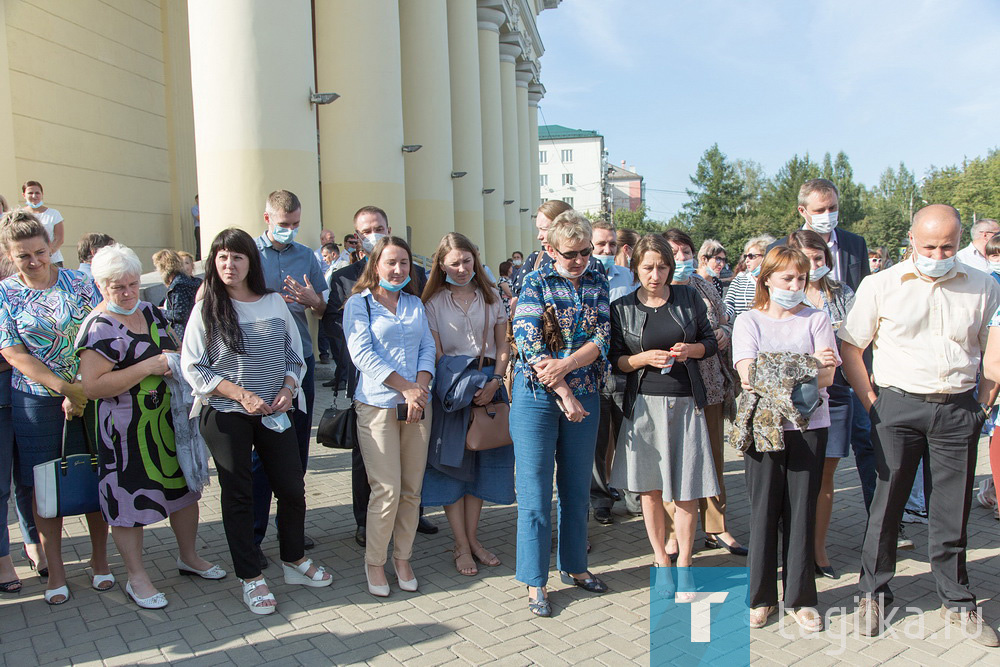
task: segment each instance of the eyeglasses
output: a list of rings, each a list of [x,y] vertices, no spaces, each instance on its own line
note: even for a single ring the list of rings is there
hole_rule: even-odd
[[[713,261],[721,263],[725,263],[728,257],[724,256],[714,256],[709,258],[709,261]]]
[[[576,251],[571,251],[564,253],[553,246],[553,248],[559,255],[568,260],[573,260],[578,258],[576,257],[589,257],[594,249],[592,245],[591,247]]]
[[[765,256],[761,253],[747,253],[743,256],[748,260],[753,260]]]

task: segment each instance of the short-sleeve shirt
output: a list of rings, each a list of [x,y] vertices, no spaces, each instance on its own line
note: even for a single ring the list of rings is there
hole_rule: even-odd
[[[290,276],[299,283],[304,283],[303,276],[307,276],[314,289],[321,294],[325,289],[326,281],[321,267],[312,250],[304,245],[294,242],[287,245],[280,251],[275,248],[265,232],[255,240],[260,254],[266,287],[280,294],[284,288],[285,277]],[[306,316],[306,306],[295,302],[286,303],[299,330],[304,355],[308,357],[312,355],[312,341]]]
[[[759,352],[795,352],[813,355],[819,349],[832,348],[840,365],[840,360],[831,320],[825,312],[806,307],[789,317],[781,319],[775,319],[753,308],[738,316],[733,327],[732,344],[734,365],[745,359],[755,359]],[[820,388],[823,404],[811,415],[809,430],[830,427],[828,394],[825,388]],[[794,426],[786,420],[784,424],[784,430],[795,430]]]
[[[0,281],[0,349],[22,344],[29,353],[62,379],[72,382],[77,374],[78,364],[75,341],[81,323],[102,299],[93,281],[81,272],[60,268],[54,286],[38,291],[25,285],[17,274]],[[15,368],[12,377],[12,387],[26,393],[44,396],[59,396],[56,392],[28,378]]]
[[[31,211],[45,229],[50,243],[54,238],[54,228],[56,224],[64,221],[64,218],[58,210],[51,208],[47,208],[44,212]],[[50,255],[50,260],[53,264],[63,262],[64,258],[60,250],[57,250]]]
[[[506,324],[508,319],[506,311],[500,297],[492,304],[487,304],[480,290],[476,289],[474,298],[467,312],[456,302],[450,289],[445,288],[440,290],[424,304],[430,330],[437,334],[444,355],[453,356],[463,355],[478,358],[481,352],[481,340],[488,316],[490,324],[486,336],[485,358],[496,359],[495,324]]]

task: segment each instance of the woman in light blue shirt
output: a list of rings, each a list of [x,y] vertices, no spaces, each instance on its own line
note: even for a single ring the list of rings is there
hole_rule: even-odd
[[[390,591],[384,568],[389,540],[393,540],[393,563],[400,589],[412,592],[417,590],[417,581],[409,562],[419,517],[421,493],[430,434],[431,412],[429,387],[435,367],[435,345],[421,300],[412,290],[412,255],[405,241],[397,237],[384,237],[378,241],[364,270],[344,308],[344,327],[350,356],[361,375],[354,397],[357,414],[359,443],[372,491],[368,506],[365,569],[369,592],[380,597],[388,596]]]

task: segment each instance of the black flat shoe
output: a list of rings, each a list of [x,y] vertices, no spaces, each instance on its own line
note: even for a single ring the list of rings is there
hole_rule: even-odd
[[[530,612],[536,616],[545,617],[551,616],[551,607],[547,596],[544,591],[539,590],[537,598],[533,599],[529,597],[529,603],[528,607]],[[530,586],[526,587],[530,594]]]
[[[366,526],[358,526],[354,538],[357,544],[362,547],[366,547]]]
[[[719,548],[724,548],[728,550],[730,554],[737,556],[748,556],[748,550],[742,546],[734,546],[727,543],[717,536],[710,536],[705,538],[705,547],[710,549]]]
[[[608,508],[598,508],[594,510],[593,514],[595,521],[603,525],[610,525],[614,522],[611,510]]]
[[[570,584],[580,587],[589,592],[596,593],[604,593],[608,591],[607,585],[597,577],[588,571],[588,579],[576,579],[566,572],[560,572],[561,579],[563,583]]]
[[[417,532],[424,534],[431,535],[435,534],[439,532],[439,528],[424,517],[421,516],[418,523]]]
[[[833,568],[829,565],[823,566],[816,564],[815,569],[815,575],[827,578],[834,579],[834,580],[839,578],[839,576]]]
[[[309,550],[313,549],[316,545],[315,541],[307,535],[304,535],[304,549]]]

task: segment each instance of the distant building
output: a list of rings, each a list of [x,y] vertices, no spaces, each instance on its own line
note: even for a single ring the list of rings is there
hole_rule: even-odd
[[[624,160],[620,167],[609,164],[608,173],[608,180],[611,192],[612,207],[614,211],[625,209],[635,211],[645,204],[645,186],[643,177],[635,172],[635,167],[631,166],[626,169]]]
[[[576,210],[587,213],[599,213],[602,208],[602,194],[604,155],[604,137],[596,131],[575,129],[557,125],[543,125],[538,128],[538,147],[540,199],[536,206],[545,200],[556,199],[566,201]]]

